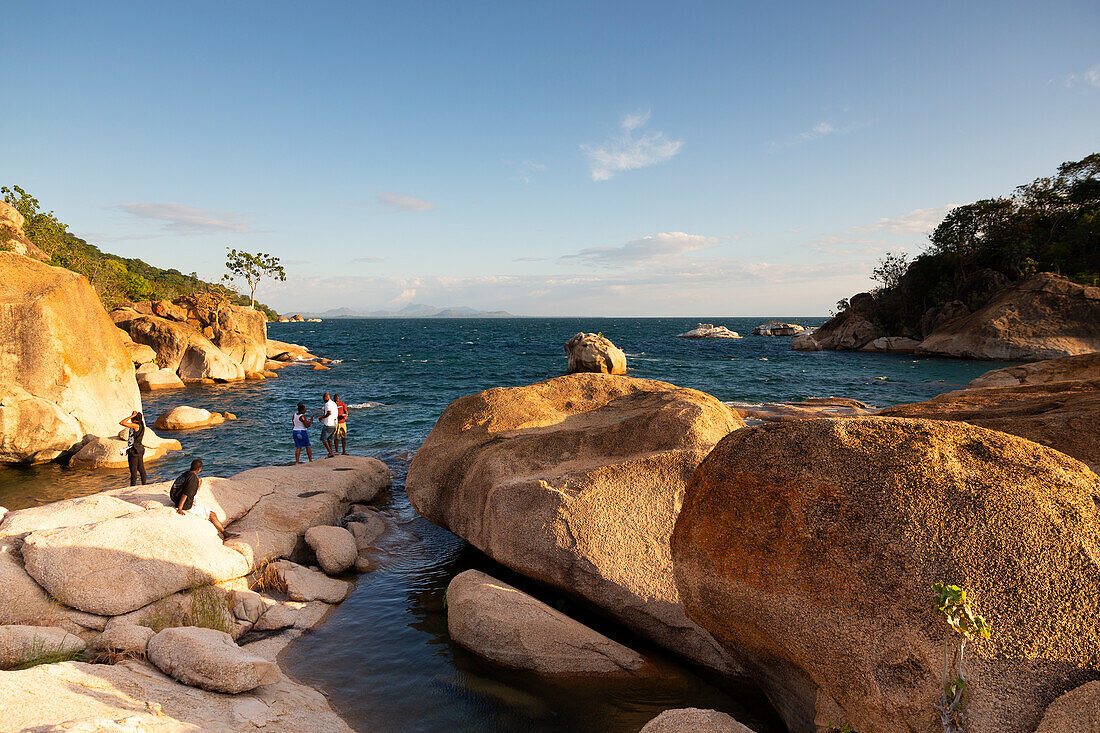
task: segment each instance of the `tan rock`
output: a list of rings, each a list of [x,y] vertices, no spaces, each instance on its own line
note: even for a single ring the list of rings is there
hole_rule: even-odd
[[[132,513],[140,509],[135,504],[104,494],[93,495],[63,500],[11,512],[0,528],[0,535],[25,535],[36,531],[84,525]]]
[[[250,371],[245,373],[245,379],[251,381],[262,381],[266,378],[262,372]]]
[[[256,631],[271,631],[290,628],[301,629],[308,629],[313,628],[319,624],[331,609],[331,605],[321,601],[300,602],[296,601],[281,601],[268,606],[266,611],[255,624]]]
[[[146,345],[136,343],[131,340],[123,344],[123,345],[128,354],[131,361],[136,366],[153,363],[156,358],[156,352],[150,347]]]
[[[695,328],[683,333],[679,334],[679,338],[687,338],[691,339],[704,338],[733,339],[743,338],[738,333],[730,330],[724,326],[715,326],[709,323],[699,323]]]
[[[696,708],[668,709],[650,721],[641,729],[640,733],[754,733],[751,729],[743,725],[727,714],[716,711]]]
[[[187,322],[187,314],[186,310],[168,300],[160,300],[151,304],[152,313],[160,317],[179,322]]]
[[[450,403],[411,463],[405,487],[411,502],[423,517],[452,531],[503,564],[523,574],[585,599],[644,635],[688,657],[727,672],[735,667],[727,654],[683,613],[674,584],[668,541],[687,479],[715,442],[744,423],[710,395],[661,382],[593,374],[575,374],[524,387],[491,389]]]
[[[960,421],[1020,436],[1055,449],[1093,466],[1100,466],[1100,379],[1088,381],[1066,381],[1020,386],[960,390],[943,394],[925,402],[890,407],[879,411],[882,416]]]
[[[6,249],[29,258],[41,261],[49,261],[50,257],[26,237],[23,227],[25,222],[23,215],[13,206],[4,201],[0,201],[0,250]]]
[[[377,539],[387,531],[387,523],[376,512],[368,510],[366,512],[348,515],[347,529],[353,535],[357,550],[361,552],[372,548]]]
[[[48,658],[54,655],[68,655],[83,651],[85,647],[84,641],[60,628],[18,625],[0,625],[0,670],[10,669],[34,659]]]
[[[184,382],[178,377],[174,370],[168,368],[164,368],[137,374],[137,381],[139,388],[143,391],[151,391],[165,389],[181,388],[185,386]]]
[[[849,398],[828,397],[830,398],[809,398],[801,401],[782,403],[767,403],[751,406],[736,404],[729,405],[743,418],[772,422],[779,422],[827,417],[828,418],[862,416],[877,412],[865,403]]]
[[[279,375],[274,371],[270,369],[266,369],[260,373],[265,379],[278,378]]]
[[[1100,729],[1100,681],[1092,681],[1068,692],[1058,698],[1047,708],[1035,733],[1097,733]]]
[[[82,633],[88,630],[103,630],[108,620],[101,616],[81,612],[67,607],[50,598],[42,587],[26,572],[20,559],[10,552],[0,551],[0,587],[3,591],[0,595],[0,624],[14,624],[59,627],[74,633]]]
[[[0,673],[0,719],[9,730],[22,730],[51,725],[64,726],[71,731],[100,730],[72,727],[103,721],[131,721],[137,731],[161,733],[198,733],[208,731],[235,733],[261,729],[281,731],[313,731],[329,733],[351,733],[351,729],[337,716],[321,693],[287,679],[236,696],[204,691],[183,685],[162,674],[148,663],[132,660],[113,665],[94,665],[76,662],[46,665],[23,671]],[[248,644],[249,651],[272,644]]]
[[[312,367],[313,370],[329,370],[331,367],[326,366],[322,364],[314,364]]]
[[[1091,353],[1074,356],[1064,357],[1023,364],[987,372],[969,383],[970,388],[1017,386],[1021,385],[1040,384],[1063,381],[1100,380],[1100,353]]]
[[[22,550],[27,572],[55,598],[73,608],[102,615],[120,615],[188,587],[245,576],[250,569],[241,555],[222,545],[216,530],[210,522],[190,515],[180,515],[169,509],[150,509],[84,526],[38,531],[26,537]]]
[[[123,654],[142,655],[146,653],[149,640],[153,637],[154,631],[150,628],[136,624],[118,623],[105,629],[96,642],[96,646],[101,649]]]
[[[1063,690],[1100,673],[1100,558],[1092,549],[1100,545],[1100,478],[1066,455],[1013,436],[960,423],[870,417],[781,423],[736,431],[719,443],[691,478],[671,542],[677,584],[687,613],[743,661],[793,731],[812,730],[821,710],[861,731],[943,731],[935,704],[940,694],[947,623],[934,612],[930,590],[936,581],[961,585],[995,631],[991,640],[971,642],[966,649],[968,731],[1032,732],[1047,705]]]
[[[1045,359],[1089,353],[1100,351],[1100,288],[1079,286],[1062,277],[1048,273],[1040,273],[1015,284],[994,296],[989,303],[975,312],[944,324],[928,335],[917,350],[917,354],[982,359]]]
[[[864,351],[888,353],[913,353],[920,344],[918,340],[906,337],[892,336],[886,336],[874,339],[863,346],[860,350]]]
[[[304,538],[307,543],[315,553],[318,563],[324,572],[330,575],[336,575],[349,569],[355,562],[358,553],[355,537],[347,530],[338,526],[315,526],[306,530]]]
[[[567,373],[592,372],[618,375],[627,373],[625,354],[608,339],[600,334],[578,333],[567,342],[564,347],[568,358]]]
[[[64,269],[52,267],[12,252],[0,252],[0,376],[0,463],[32,462],[56,458],[59,444],[70,438],[74,421],[81,435],[109,435],[116,432],[118,419],[141,407],[132,362],[92,287],[84,277]],[[49,434],[43,426],[61,431]]]
[[[792,341],[792,349],[800,351],[822,351],[821,346],[814,337],[814,331],[798,334]]]
[[[166,629],[154,635],[148,642],[147,655],[150,661],[163,672],[188,685],[222,693],[235,694],[248,691],[260,686],[277,682],[282,678],[277,666],[272,662],[244,651],[225,632],[197,627],[180,627]]]
[[[212,379],[216,381],[230,381],[243,380],[245,375],[242,365],[204,338],[200,341],[197,337],[191,343],[179,364],[178,374],[185,383]]]
[[[454,577],[447,587],[447,623],[451,639],[476,654],[506,667],[528,671],[543,675],[588,676],[642,675],[651,670],[641,655],[589,628],[513,587],[476,570],[467,570]]]
[[[128,466],[125,450],[127,445],[126,439],[119,437],[111,438],[95,438],[88,440],[70,460],[71,465],[78,465],[88,468],[124,468]],[[145,447],[144,462],[149,463],[158,460],[174,450],[181,450],[182,446],[178,440],[162,438],[154,433],[152,429],[146,428],[142,442]]]
[[[158,416],[154,424],[155,428],[163,430],[182,430],[202,428],[222,424],[227,419],[218,413],[212,413],[204,409],[185,406],[178,406]]]
[[[344,600],[350,592],[352,586],[348,582],[329,577],[317,570],[299,565],[286,560],[280,560],[275,563],[275,570],[281,580],[285,584],[287,597],[293,601],[312,601],[319,600],[328,603],[338,603]]]

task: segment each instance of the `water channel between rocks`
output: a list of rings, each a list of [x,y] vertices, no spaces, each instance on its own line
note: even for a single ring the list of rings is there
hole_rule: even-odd
[[[394,487],[374,502],[398,528],[382,541],[383,556],[376,571],[360,576],[354,592],[321,626],[290,646],[283,664],[299,681],[319,687],[354,728],[365,731],[636,731],[663,709],[687,706],[722,709],[760,733],[782,732],[783,726],[755,686],[714,680],[570,599],[510,573],[460,539],[420,518],[408,503],[403,486],[409,460],[449,401],[488,387],[521,385],[560,375],[565,362],[561,345],[576,331],[602,331],[627,352],[632,376],[661,379],[712,393],[721,400],[754,403],[826,396],[853,397],[879,406],[921,400],[964,385],[979,374],[1003,364],[921,359],[894,355],[791,352],[789,339],[754,337],[729,341],[689,341],[674,336],[695,326],[698,319],[479,319],[434,321],[393,319],[271,325],[270,337],[305,344],[316,353],[342,360],[328,372],[297,365],[281,370],[279,379],[144,394],[144,408],[150,424],[160,412],[181,404],[235,413],[242,419],[205,430],[164,435],[180,439],[185,449],[149,466],[151,482],[175,476],[196,455],[207,463],[206,475],[227,476],[250,467],[288,462],[290,415],[298,400],[318,407],[321,391],[340,392],[351,408],[349,451],[384,459],[394,473]],[[445,586],[459,571],[479,568],[534,595],[657,661],[663,673],[659,679],[645,682],[576,681],[556,683],[494,667],[453,644],[446,633]],[[13,509],[125,485],[125,472],[77,470],[54,465],[0,471],[0,505]],[[745,334],[763,319],[708,319]]]

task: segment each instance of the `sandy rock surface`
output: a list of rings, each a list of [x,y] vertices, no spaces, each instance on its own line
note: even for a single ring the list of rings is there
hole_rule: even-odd
[[[349,531],[339,526],[315,526],[306,530],[304,537],[307,544],[313,549],[320,567],[329,575],[336,575],[349,569],[355,562],[358,552],[355,536]]]
[[[584,333],[577,333],[564,346],[567,357],[567,373],[590,372],[617,375],[625,374],[627,369],[625,354],[608,339],[600,334]]]
[[[0,252],[0,341],[0,441],[0,463],[51,461],[79,441],[60,447],[74,434],[111,435],[116,431],[118,419],[141,406],[132,363],[115,328],[88,281],[76,273],[50,266],[12,252]]]
[[[188,685],[217,692],[235,694],[248,691],[260,686],[278,682],[282,677],[275,663],[241,649],[226,632],[197,627],[177,627],[163,630],[148,640],[147,651],[148,660],[166,674]]]
[[[476,570],[467,570],[453,578],[447,588],[447,623],[451,639],[478,655],[504,666],[544,675],[595,676],[644,674],[647,670],[646,660],[639,654],[595,631],[523,592]]]
[[[932,609],[932,583],[948,581],[962,586],[995,631],[992,639],[967,645],[969,731],[1033,732],[1048,704],[1066,689],[1100,675],[1100,630],[1094,622],[1100,610],[1100,478],[1068,456],[1014,436],[961,423],[872,417],[783,423],[736,430],[716,447],[691,478],[671,542],[677,585],[688,613],[749,667],[792,731],[813,730],[814,718],[846,721],[859,731],[942,731],[937,710],[947,626]]]
[[[754,733],[749,728],[743,725],[727,714],[716,711],[696,708],[668,709],[650,721],[641,729],[640,733]]]
[[[593,374],[576,374],[518,388],[497,388],[456,400],[447,408],[412,461],[405,486],[411,502],[424,517],[452,531],[503,564],[527,576],[586,599],[640,633],[691,658],[721,670],[735,668],[727,653],[685,616],[673,583],[669,539],[687,479],[715,442],[744,423],[710,395],[661,382]]]

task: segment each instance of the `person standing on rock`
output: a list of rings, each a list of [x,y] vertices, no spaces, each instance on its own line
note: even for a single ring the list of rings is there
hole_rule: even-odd
[[[321,437],[322,442],[328,452],[327,458],[335,457],[333,442],[336,431],[338,419],[338,408],[335,402],[332,401],[330,394],[326,392],[323,395],[324,404],[323,411]]]
[[[346,422],[348,414],[347,404],[341,401],[339,393],[336,393],[333,398],[337,408],[337,424],[333,444],[335,450],[342,443],[342,451],[338,451],[347,456],[346,445],[346,441],[347,431]]]
[[[142,413],[135,409],[131,416],[120,421],[121,426],[129,429],[127,440],[127,447],[125,451],[130,472],[130,486],[136,486],[139,478],[142,485],[146,485],[147,475],[144,463],[144,455],[145,449],[143,441],[146,428]]]
[[[210,521],[220,533],[225,534],[225,528],[218,519],[216,513],[206,507],[195,498],[200,485],[198,474],[204,465],[200,459],[194,459],[191,463],[190,468],[175,479],[170,489],[169,497],[175,507],[178,514],[183,515],[189,514]]]
[[[295,447],[295,464],[300,464],[300,454],[303,447],[306,449],[308,460],[312,463],[312,458],[311,445],[308,433],[308,429],[314,420],[306,415],[306,409],[304,404],[300,402],[297,406],[297,411],[292,417],[292,436]]]

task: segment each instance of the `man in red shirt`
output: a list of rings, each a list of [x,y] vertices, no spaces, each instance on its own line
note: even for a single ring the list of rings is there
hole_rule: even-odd
[[[347,405],[341,399],[338,393],[333,396],[337,406],[337,423],[335,435],[333,441],[333,447],[335,451],[342,442],[342,454],[347,456],[346,445],[346,434],[347,436],[346,422],[348,411]]]

